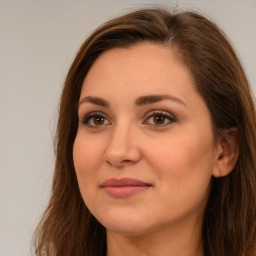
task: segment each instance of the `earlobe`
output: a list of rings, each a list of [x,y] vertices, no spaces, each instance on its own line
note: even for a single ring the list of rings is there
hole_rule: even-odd
[[[236,164],[238,158],[239,152],[239,133],[237,129],[238,128],[231,128],[229,129],[224,131],[220,136],[217,148],[216,161],[216,163],[213,169],[213,176],[217,178],[225,176],[229,174],[234,168]]]

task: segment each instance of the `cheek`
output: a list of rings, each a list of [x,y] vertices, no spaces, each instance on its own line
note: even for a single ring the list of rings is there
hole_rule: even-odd
[[[201,187],[202,190],[207,188],[211,179],[214,160],[214,148],[211,133],[200,136],[200,133],[194,133],[175,133],[174,136],[170,135],[170,137],[161,139],[148,141],[148,144],[145,148],[149,166],[153,170],[157,170],[156,173],[160,181],[164,181],[162,184],[166,185],[166,189],[173,191],[188,191],[197,187]]]
[[[155,154],[150,157],[150,165],[156,172],[158,179],[160,191],[162,198],[165,202],[164,204],[168,206],[170,212],[175,208],[179,212],[190,212],[196,209],[204,209],[208,197],[210,184],[212,173],[212,166],[213,160],[211,152],[212,152],[212,148],[205,144],[196,142],[195,138],[186,138],[183,136],[171,140],[168,146],[164,146],[160,149],[155,151]]]
[[[80,189],[82,189],[93,183],[91,182],[96,178],[97,170],[99,169],[102,162],[102,149],[97,141],[94,140],[89,138],[85,138],[80,134],[78,133],[74,143],[73,150],[73,157],[75,169]]]
[[[184,136],[176,137],[166,140],[166,139],[155,141],[149,141],[148,146],[145,147],[146,154],[149,156],[148,158],[155,162],[159,166],[165,166],[172,169],[177,171],[179,173],[183,170],[178,167],[186,166],[191,169],[196,165],[211,163],[213,150],[212,146],[206,144],[209,143],[203,143],[198,141],[194,138],[187,138]]]

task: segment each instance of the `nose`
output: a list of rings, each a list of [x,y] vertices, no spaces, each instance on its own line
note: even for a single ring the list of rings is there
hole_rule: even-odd
[[[138,142],[138,135],[135,130],[128,126],[123,125],[122,127],[117,127],[113,130],[108,142],[106,149],[103,155],[103,160],[108,164],[115,167],[120,168],[137,163],[140,159],[141,157],[141,153],[139,149]]]

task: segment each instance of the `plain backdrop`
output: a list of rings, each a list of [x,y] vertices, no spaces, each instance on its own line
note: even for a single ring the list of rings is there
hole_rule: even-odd
[[[0,0],[0,256],[24,256],[31,255],[30,250],[31,235],[47,202],[49,195],[54,163],[52,144],[56,120],[59,97],[66,73],[77,50],[86,37],[98,26],[103,22],[125,12],[139,8],[159,5],[171,9],[191,9],[202,12],[207,15],[219,25],[227,34],[235,46],[245,68],[252,86],[256,92],[256,76],[255,72],[256,62],[256,0],[191,0],[184,1],[102,0],[89,1],[85,0]]]

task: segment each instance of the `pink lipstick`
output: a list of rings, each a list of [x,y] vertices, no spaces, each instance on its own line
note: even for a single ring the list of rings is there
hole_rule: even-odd
[[[149,184],[135,179],[130,178],[126,178],[118,179],[112,178],[107,180],[100,186],[103,188],[106,193],[115,198],[126,198],[134,195],[144,191],[153,186]]]

